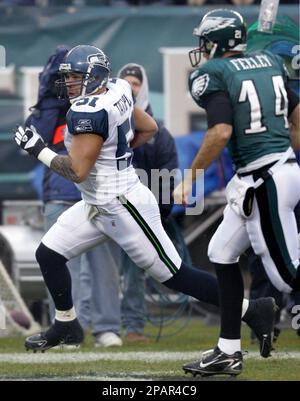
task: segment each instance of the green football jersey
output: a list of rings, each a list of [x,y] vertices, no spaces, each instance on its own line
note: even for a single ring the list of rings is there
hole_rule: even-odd
[[[227,58],[218,58],[210,60],[190,74],[189,86],[192,97],[199,106],[203,106],[204,99],[207,95],[218,92],[225,92],[230,97],[233,113],[233,133],[228,145],[234,163],[237,169],[241,168],[263,156],[274,153],[285,152],[291,143],[288,128],[288,100],[285,85],[288,77],[281,58],[267,51],[251,53],[246,56],[240,55]]]

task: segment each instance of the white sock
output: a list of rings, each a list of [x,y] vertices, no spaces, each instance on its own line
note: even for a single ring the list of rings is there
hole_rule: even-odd
[[[74,320],[76,318],[76,314],[75,309],[73,306],[70,310],[63,311],[55,310],[55,319],[62,322],[66,322]]]
[[[241,340],[239,339],[232,340],[228,339],[219,338],[218,345],[219,349],[223,352],[229,355],[231,355],[238,351],[241,351]]]
[[[243,299],[242,310],[242,318],[244,317],[248,309],[249,305],[249,300],[247,299]]]

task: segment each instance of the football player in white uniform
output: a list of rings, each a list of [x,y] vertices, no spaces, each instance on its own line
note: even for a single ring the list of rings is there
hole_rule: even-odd
[[[70,50],[60,67],[63,77],[57,84],[61,96],[68,96],[73,104],[67,114],[67,131],[65,135],[65,143],[68,150],[68,155],[58,155],[46,146],[34,127],[17,129],[15,138],[18,145],[37,158],[60,175],[75,182],[82,194],[83,199],[60,216],[57,222],[44,236],[36,254],[45,282],[53,298],[56,309],[55,321],[47,331],[27,338],[24,345],[28,349],[43,351],[60,343],[77,344],[83,340],[83,333],[76,317],[71,294],[71,280],[66,264],[67,260],[110,238],[120,245],[135,263],[169,288],[183,292],[205,302],[218,305],[218,289],[215,277],[198,269],[190,268],[184,264],[162,226],[157,202],[151,191],[141,183],[131,164],[132,151],[128,146],[135,147],[148,141],[157,131],[157,124],[147,113],[135,106],[130,85],[122,79],[109,79],[110,68],[108,60],[104,53],[96,47],[80,45]],[[243,317],[261,340],[261,352],[264,357],[270,352],[270,344],[266,355],[265,336],[270,339],[273,326],[274,312],[272,299],[264,299],[250,303],[244,300]]]

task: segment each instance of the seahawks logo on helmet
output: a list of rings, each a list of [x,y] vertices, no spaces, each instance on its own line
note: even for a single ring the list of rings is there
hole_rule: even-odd
[[[195,79],[192,85],[192,95],[195,99],[199,99],[203,94],[207,88],[209,83],[209,76],[208,74],[204,74]]]
[[[88,56],[88,61],[89,63],[99,65],[109,69],[109,63],[107,57],[102,53],[96,53],[98,54],[93,54]]]

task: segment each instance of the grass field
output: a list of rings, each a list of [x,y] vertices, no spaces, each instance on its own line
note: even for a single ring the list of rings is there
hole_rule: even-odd
[[[206,327],[196,319],[192,319],[184,330],[175,336],[161,338],[157,343],[154,338],[148,345],[138,345],[126,344],[122,347],[105,349],[94,348],[92,336],[88,335],[80,349],[76,350],[52,350],[42,354],[26,353],[23,348],[23,338],[0,338],[0,379],[80,380],[195,380],[204,380],[197,375],[196,379],[189,375],[185,375],[181,367],[183,363],[199,358],[200,352],[213,347],[217,339],[218,327]],[[258,356],[257,346],[250,344],[248,328],[243,327],[243,349],[250,352],[245,356],[244,371],[236,380],[300,380],[300,339],[293,330],[284,330],[281,335],[271,358],[263,359]],[[156,330],[149,326],[147,333],[154,335]]]

